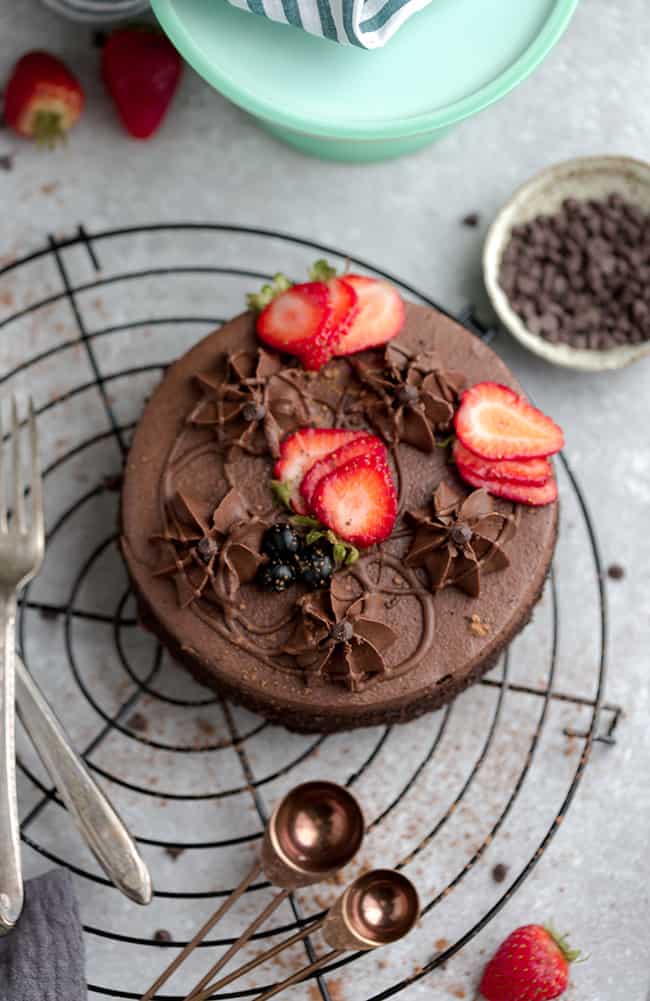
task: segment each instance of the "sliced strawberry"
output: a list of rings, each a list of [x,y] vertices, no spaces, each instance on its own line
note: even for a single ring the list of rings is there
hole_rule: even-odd
[[[489,493],[501,498],[531,506],[544,506],[557,500],[558,493],[555,478],[551,477],[542,485],[536,485],[484,478],[476,475],[472,469],[457,461],[457,470],[462,479],[474,487],[483,488]]]
[[[257,318],[257,334],[264,343],[280,351],[291,354],[299,354],[326,334],[331,312],[329,304],[330,297],[327,285],[322,282],[310,282],[293,286],[273,299]]]
[[[323,330],[317,334],[315,338],[307,343],[304,347],[298,346],[295,351],[306,370],[317,371],[334,356],[336,345],[356,314],[357,304],[357,295],[353,288],[337,277],[326,283],[328,294],[329,317]]]
[[[334,278],[328,284],[330,296],[330,303],[331,315],[329,323],[334,339],[340,338],[349,328],[358,311],[359,297],[351,282],[340,278]]]
[[[375,454],[352,459],[323,477],[318,484],[313,496],[312,509],[316,517],[342,539],[360,547],[366,547],[384,540],[391,534],[397,515],[397,492],[388,466],[384,460]]]
[[[463,394],[454,422],[457,435],[465,447],[483,458],[494,460],[546,457],[557,452],[564,446],[563,431],[547,416],[509,388],[495,383],[485,382],[474,386]]]
[[[357,312],[348,329],[342,333],[335,350],[335,354],[343,356],[351,354],[386,343],[399,333],[405,322],[405,309],[404,304],[397,290],[387,282],[361,275],[346,275],[342,280],[356,292],[358,300]]]
[[[343,445],[364,434],[363,432],[331,428],[306,428],[295,432],[287,436],[280,445],[280,458],[275,465],[274,478],[289,487],[291,505],[298,513],[307,514],[307,509],[299,490],[303,477],[313,464]]]
[[[468,450],[457,438],[453,448],[453,455],[454,461],[469,469],[477,476],[483,479],[504,480],[512,482],[538,486],[544,485],[552,474],[552,467],[547,458],[534,458],[522,460],[513,459],[509,460],[493,460],[485,459]]]
[[[360,433],[358,437],[337,449],[311,466],[301,482],[300,492],[307,506],[310,507],[317,485],[324,476],[339,466],[358,456],[369,455],[377,455],[387,462],[387,453],[383,442],[375,435]]]

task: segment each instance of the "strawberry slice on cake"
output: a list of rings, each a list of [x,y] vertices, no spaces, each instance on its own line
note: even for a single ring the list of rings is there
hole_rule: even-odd
[[[298,514],[307,514],[308,508],[300,492],[301,484],[305,475],[319,460],[359,437],[364,437],[364,432],[333,428],[304,428],[290,434],[281,442],[279,459],[275,465],[274,472],[275,482],[281,486],[280,495]]]
[[[325,475],[317,485],[311,505],[313,512],[320,522],[342,539],[360,548],[364,548],[387,539],[393,530],[397,515],[397,492],[387,463],[379,455],[367,455],[352,459]]]

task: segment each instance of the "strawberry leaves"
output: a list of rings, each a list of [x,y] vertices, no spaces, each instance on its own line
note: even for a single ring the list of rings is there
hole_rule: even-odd
[[[255,313],[260,313],[279,295],[289,290],[295,283],[284,274],[280,272],[275,274],[270,282],[264,284],[258,292],[246,294],[246,304],[249,310]],[[308,272],[309,280],[316,282],[327,282],[337,276],[337,270],[322,258],[314,262]]]
[[[257,313],[262,312],[277,296],[291,288],[294,283],[282,273],[277,273],[273,278],[271,282],[263,285],[259,292],[246,294],[246,303],[250,311]]]
[[[330,265],[326,259],[321,258],[314,262],[309,271],[309,279],[312,281],[318,281],[327,282],[336,277],[338,273],[336,268]]]
[[[323,526],[317,519],[307,516],[296,515],[290,519],[294,526],[307,529],[306,542],[310,546],[324,539],[332,545],[333,557],[338,568],[353,565],[359,559],[360,553],[356,547],[341,539],[332,531]]]

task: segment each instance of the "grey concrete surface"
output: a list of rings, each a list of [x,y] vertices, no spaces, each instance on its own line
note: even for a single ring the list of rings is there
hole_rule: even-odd
[[[393,272],[453,310],[471,301],[488,317],[480,276],[480,250],[487,223],[515,186],[544,165],[579,154],[614,153],[650,158],[650,9],[647,0],[583,0],[566,36],[540,69],[511,96],[459,128],[444,141],[408,159],[370,166],[345,166],[310,160],[278,144],[188,70],[169,120],[154,142],[138,145],[123,137],[96,74],[98,55],[87,31],[56,18],[34,0],[0,0],[0,79],[23,50],[39,46],[59,52],[75,66],[88,92],[88,110],[66,147],[44,153],[0,130],[0,154],[15,153],[13,171],[0,171],[1,257],[6,260],[41,246],[47,233],[66,236],[81,222],[91,229],[158,221],[220,221],[278,229],[343,248]],[[606,580],[610,611],[610,668],[606,698],[624,708],[616,748],[597,747],[575,802],[533,874],[493,922],[445,967],[403,991],[404,1001],[472,997],[485,955],[516,924],[550,917],[589,953],[589,961],[573,970],[570,1001],[642,1001],[650,983],[650,905],[648,852],[650,816],[649,652],[650,648],[650,359],[618,373],[595,376],[558,371],[528,355],[502,332],[495,345],[542,406],[566,428],[568,455],[589,503],[606,565],[616,561],[626,569],[623,580]],[[562,569],[572,584],[562,610],[562,627],[581,664],[597,627],[592,570],[580,557]],[[127,947],[90,937],[91,981],[125,991],[146,986]],[[109,889],[96,887],[97,898],[81,897],[88,923],[102,926],[92,909],[101,900],[114,910],[113,925],[146,939],[159,924],[174,922],[173,901],[156,902],[150,915],[122,906]],[[150,830],[149,813],[154,810],[171,840],[186,821],[154,799],[143,804],[120,802],[138,832]],[[555,806],[551,757],[536,763],[540,806]],[[62,710],[76,698],[66,679],[52,671],[41,679]],[[453,936],[426,926],[408,958],[423,962],[435,950],[434,939]],[[19,363],[28,342],[9,340],[0,337],[0,371]],[[95,720],[72,708],[69,722],[81,744],[93,736]],[[406,954],[386,959],[400,969],[376,972],[378,991],[405,972]],[[340,980],[335,1001],[361,1001],[359,979]],[[54,833],[61,857],[75,859],[74,836],[68,828]],[[205,901],[184,909],[179,937],[194,927]],[[38,299],[33,282],[56,283],[56,276],[36,270],[31,286],[15,294]],[[41,855],[27,851],[26,865],[36,873],[50,864]],[[479,211],[482,223],[476,231],[460,225],[462,215]],[[24,783],[23,817],[37,798],[32,785]],[[43,584],[43,600],[56,600],[56,576]],[[176,885],[168,858],[159,883]],[[500,850],[517,858],[516,835]],[[125,770],[141,766],[131,750]],[[467,893],[462,904],[468,919],[473,897]],[[592,654],[585,683],[594,681]],[[142,966],[155,972],[158,955]],[[291,996],[312,999],[306,987]],[[39,374],[39,387],[54,375]],[[93,422],[90,410],[76,419]],[[67,373],[57,371],[57,390]]]

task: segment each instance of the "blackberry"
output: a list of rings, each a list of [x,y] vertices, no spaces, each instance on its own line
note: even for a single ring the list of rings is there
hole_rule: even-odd
[[[296,574],[294,567],[290,564],[285,563],[278,561],[271,561],[260,566],[257,576],[258,582],[264,591],[283,592],[295,582]]]
[[[316,590],[328,586],[335,569],[334,559],[330,551],[325,547],[317,543],[304,549],[299,558],[299,567],[300,581],[311,590]]]
[[[265,532],[262,544],[262,551],[272,559],[290,561],[298,555],[301,545],[301,537],[289,523],[279,523],[273,525]]]

